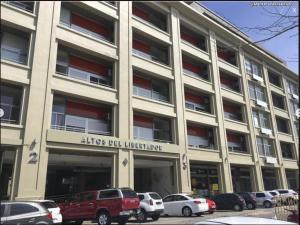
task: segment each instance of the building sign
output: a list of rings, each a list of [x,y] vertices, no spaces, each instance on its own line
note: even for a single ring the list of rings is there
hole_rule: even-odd
[[[104,147],[122,148],[129,149],[143,150],[158,151],[162,151],[162,145],[157,144],[153,144],[143,143],[135,141],[125,141],[117,139],[105,139],[89,137],[86,136],[81,138],[81,144],[94,145]]]
[[[212,184],[212,190],[214,191],[218,191],[219,189],[219,185],[217,184]]]

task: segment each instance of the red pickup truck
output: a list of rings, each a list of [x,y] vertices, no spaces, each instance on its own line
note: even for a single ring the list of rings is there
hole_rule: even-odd
[[[63,218],[63,222],[74,221],[78,224],[82,224],[83,220],[96,220],[99,225],[108,225],[112,222],[117,222],[120,224],[126,224],[128,220],[131,216],[135,216],[139,211],[139,199],[135,191],[129,188],[115,188],[113,189],[106,189],[102,190],[94,191],[83,192],[75,194],[72,198],[67,201],[58,204],[61,209],[61,213]]]

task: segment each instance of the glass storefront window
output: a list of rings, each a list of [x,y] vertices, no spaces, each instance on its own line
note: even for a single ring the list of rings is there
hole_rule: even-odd
[[[8,200],[11,198],[12,186],[13,180],[13,176],[15,157],[15,151],[0,151],[0,192],[1,200]]]

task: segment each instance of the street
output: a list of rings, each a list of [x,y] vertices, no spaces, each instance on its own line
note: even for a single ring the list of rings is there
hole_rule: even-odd
[[[150,219],[148,219],[148,222],[142,224],[193,224],[197,222],[213,218],[221,217],[236,216],[248,216],[259,217],[270,218],[274,218],[275,214],[275,209],[273,208],[258,208],[255,210],[244,210],[240,212],[230,211],[220,211],[216,212],[213,214],[205,214],[201,216],[183,217],[162,217],[157,221],[153,221]],[[130,225],[134,225],[139,224],[133,218],[126,224]],[[98,223],[88,222],[84,222],[85,225],[92,224],[96,224]],[[114,223],[112,224],[116,224],[118,223]]]

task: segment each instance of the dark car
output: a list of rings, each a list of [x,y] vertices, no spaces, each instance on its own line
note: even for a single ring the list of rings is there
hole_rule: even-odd
[[[253,193],[247,192],[239,192],[241,193],[236,193],[239,195],[243,197],[246,203],[247,210],[248,209],[256,209],[256,200],[255,195],[251,194]]]
[[[212,197],[212,200],[215,201],[217,210],[229,210],[242,211],[246,206],[245,200],[242,197],[237,194],[233,193],[225,193],[227,194],[222,194],[216,195]]]
[[[1,224],[31,224],[36,225],[41,224],[45,225],[49,224],[53,224],[52,218],[52,214],[43,206],[39,203],[35,202],[25,201],[12,202],[6,201],[8,202],[1,202]]]

